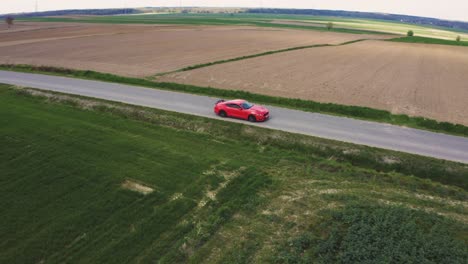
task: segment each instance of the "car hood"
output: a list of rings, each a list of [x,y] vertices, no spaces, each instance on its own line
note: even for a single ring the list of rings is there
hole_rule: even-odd
[[[261,113],[263,114],[268,112],[268,109],[262,106],[255,105],[248,110],[250,110],[257,113]]]

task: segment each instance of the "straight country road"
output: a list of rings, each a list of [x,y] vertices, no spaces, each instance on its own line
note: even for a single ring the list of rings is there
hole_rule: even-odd
[[[340,117],[270,106],[267,105],[271,114],[271,119],[263,123],[250,123],[239,120],[225,119],[227,121],[238,122],[273,129],[303,134],[359,144],[411,153],[464,163],[468,163],[468,138],[437,133],[387,124],[358,120],[344,117]],[[119,84],[45,75],[4,71],[0,71],[0,83],[3,83],[96,98],[184,113],[211,118],[221,119],[213,113],[213,106],[218,98],[132,86]]]

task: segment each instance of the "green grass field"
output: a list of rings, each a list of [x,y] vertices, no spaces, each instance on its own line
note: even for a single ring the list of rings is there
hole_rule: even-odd
[[[145,108],[0,85],[0,202],[0,263],[152,263],[305,263],[404,261],[411,262],[462,263],[468,258],[466,247],[468,240],[467,209],[468,168],[461,164],[254,127]],[[152,192],[145,195],[129,187],[128,182],[151,188]]]
[[[101,23],[148,24],[173,24],[196,25],[248,25],[266,27],[286,28],[297,29],[327,31],[326,26],[327,22],[333,22],[334,26],[332,31],[337,32],[363,34],[387,34],[406,35],[408,30],[413,30],[416,36],[439,39],[454,40],[459,35],[462,41],[468,41],[468,32],[461,32],[445,28],[433,27],[402,23],[377,20],[330,17],[295,15],[267,14],[189,14],[174,13],[176,14],[156,14],[134,15],[104,16],[85,16],[78,18],[52,17],[40,18],[22,18],[17,21],[58,22],[78,22]],[[288,21],[293,23],[287,24]]]

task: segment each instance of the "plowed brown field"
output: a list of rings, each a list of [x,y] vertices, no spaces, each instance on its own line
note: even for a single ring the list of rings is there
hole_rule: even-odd
[[[192,65],[210,62],[275,50],[306,45],[321,44],[336,44],[357,39],[383,37],[378,35],[361,35],[299,30],[230,26],[182,26],[160,25],[109,25],[69,23],[19,23],[14,25],[13,29],[0,28],[0,63],[8,63],[56,66],[80,69],[87,69],[129,76],[148,76],[158,73],[171,71]]]
[[[425,117],[468,125],[468,47],[398,43],[379,41],[365,41],[344,46],[313,48],[282,53],[207,67],[185,72],[179,72],[163,77],[159,80],[229,89],[236,89],[276,96],[298,98],[349,105],[356,105],[388,110],[392,112]]]

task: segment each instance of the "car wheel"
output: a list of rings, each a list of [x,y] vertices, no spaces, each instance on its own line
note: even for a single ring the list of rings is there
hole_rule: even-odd
[[[248,121],[252,122],[256,122],[256,120],[255,116],[251,115],[250,116],[249,114]]]
[[[219,110],[219,116],[223,117],[227,117],[227,115],[225,111],[221,110],[220,112]]]

